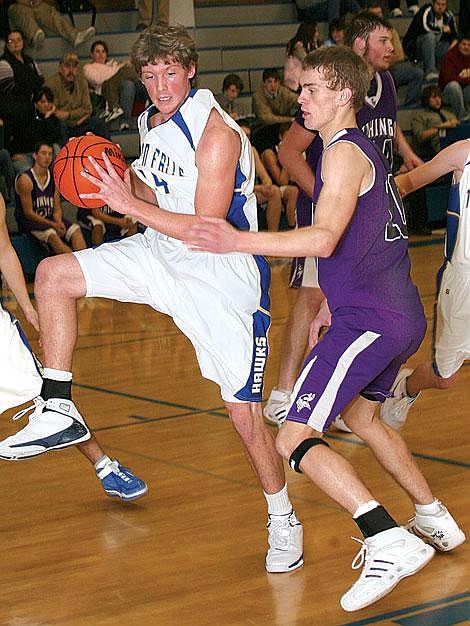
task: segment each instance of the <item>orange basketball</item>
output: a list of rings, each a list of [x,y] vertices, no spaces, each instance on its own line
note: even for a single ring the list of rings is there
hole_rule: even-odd
[[[53,171],[55,183],[61,195],[73,205],[84,208],[98,208],[103,206],[103,201],[98,199],[83,199],[78,196],[82,193],[94,193],[99,189],[79,173],[86,169],[94,176],[96,174],[87,157],[92,156],[101,167],[106,168],[102,155],[105,152],[115,169],[122,178],[127,167],[120,147],[105,138],[95,135],[86,135],[73,138],[64,145],[59,152],[54,162]]]

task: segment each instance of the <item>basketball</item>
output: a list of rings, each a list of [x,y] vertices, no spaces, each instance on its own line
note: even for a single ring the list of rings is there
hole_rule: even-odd
[[[79,173],[86,169],[90,174],[95,175],[94,169],[87,158],[91,155],[101,167],[106,168],[102,155],[104,151],[117,172],[122,178],[127,167],[120,147],[105,138],[95,135],[86,135],[73,138],[64,145],[59,152],[54,162],[53,173],[56,186],[62,196],[75,206],[88,209],[101,207],[104,203],[99,199],[81,199],[79,193],[95,193],[99,189]]]

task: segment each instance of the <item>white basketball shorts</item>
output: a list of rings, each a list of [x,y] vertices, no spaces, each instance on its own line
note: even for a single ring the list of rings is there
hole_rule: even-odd
[[[190,340],[194,346],[202,375],[220,385],[222,398],[229,402],[261,401],[265,365],[268,352],[267,335],[270,323],[269,306],[269,268],[265,258],[242,254],[218,255],[191,251],[181,242],[148,229],[144,234],[137,234],[129,238],[74,253],[85,276],[87,297],[102,297],[128,302],[147,304],[156,310],[171,316],[176,324]]]
[[[8,409],[19,405],[31,399],[40,394],[42,383],[39,363],[33,354],[17,320],[13,317],[0,305],[0,414]]]
[[[439,292],[437,307],[437,315],[435,329],[434,360],[435,366],[439,375],[446,378],[457,372],[465,360],[470,358],[470,270],[457,264],[448,263],[443,274]]]

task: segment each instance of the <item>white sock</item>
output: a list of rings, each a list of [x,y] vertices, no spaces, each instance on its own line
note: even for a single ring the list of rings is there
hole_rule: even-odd
[[[268,494],[265,492],[263,492],[267,502],[268,506],[268,515],[287,515],[291,513],[293,509],[292,505],[289,498],[287,490],[287,483],[280,492],[273,494]]]
[[[58,381],[67,382],[72,380],[72,372],[45,367],[43,370],[43,377],[48,379]]]
[[[422,515],[433,515],[437,514],[440,510],[440,503],[436,498],[432,503],[428,504],[415,504],[415,509],[417,514]]]
[[[376,508],[381,505],[376,501],[374,500],[371,500],[359,506],[358,508],[353,515],[353,519],[356,519],[362,515]]]
[[[99,471],[103,469],[107,464],[107,463],[111,463],[111,459],[106,455],[104,455],[98,459],[94,465],[96,471]]]

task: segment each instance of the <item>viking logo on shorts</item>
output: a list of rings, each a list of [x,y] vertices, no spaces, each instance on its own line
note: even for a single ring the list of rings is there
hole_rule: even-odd
[[[296,404],[297,412],[299,412],[304,409],[308,409],[311,410],[310,402],[315,398],[315,394],[313,393],[308,393],[301,396],[296,400]]]

